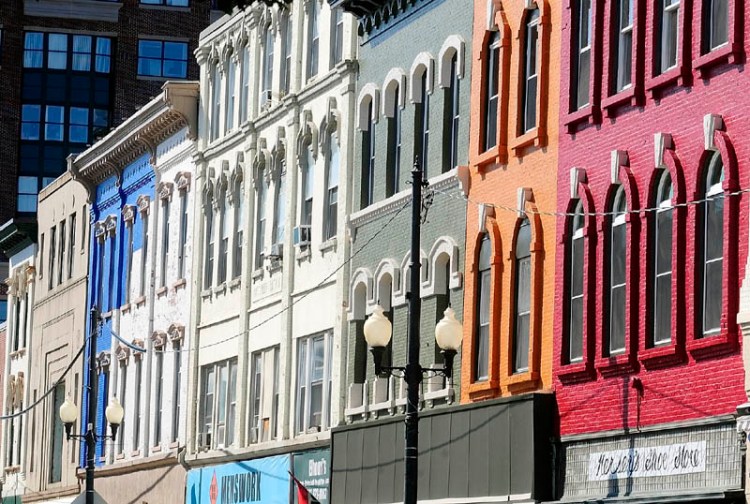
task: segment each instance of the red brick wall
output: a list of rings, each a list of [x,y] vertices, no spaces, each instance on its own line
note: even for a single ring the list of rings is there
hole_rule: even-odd
[[[78,30],[86,32],[104,32],[115,35],[115,56],[112,62],[113,107],[112,126],[117,126],[158,93],[164,81],[137,79],[138,36],[164,36],[186,38],[190,40],[188,48],[188,79],[197,80],[199,76],[199,68],[192,54],[197,47],[199,32],[209,25],[210,15],[210,0],[190,0],[190,9],[141,7],[139,0],[123,0],[118,22],[114,23],[69,19],[33,17],[24,15],[24,0],[1,0],[0,5],[0,25],[3,31],[0,58],[0,150],[3,154],[0,158],[0,224],[13,217],[16,203],[16,178],[18,162],[18,149],[24,34],[24,27],[32,27],[44,30]]]
[[[567,332],[566,259],[566,220],[558,219],[555,339],[554,372],[562,435],[633,427],[732,413],[745,399],[744,372],[736,321],[739,289],[747,257],[748,196],[728,198],[725,212],[724,257],[725,278],[721,335],[699,340],[700,322],[700,293],[695,292],[701,269],[698,259],[696,225],[700,207],[693,205],[675,212],[683,219],[675,236],[673,259],[673,345],[667,350],[648,351],[649,311],[650,224],[652,215],[631,214],[628,237],[631,256],[629,268],[628,325],[630,340],[625,356],[609,359],[603,350],[607,306],[604,273],[605,218],[597,216],[588,222],[585,240],[588,254],[586,298],[585,364],[569,365],[563,357]],[[626,100],[619,106],[606,108],[607,86],[599,84],[609,76],[609,44],[602,28],[610,22],[609,12],[597,11],[590,92],[590,107],[570,115],[571,35],[571,10],[563,7],[561,104],[559,156],[558,211],[571,210],[571,167],[585,169],[585,183],[578,186],[590,211],[606,211],[611,197],[611,150],[627,151],[630,178],[628,208],[653,207],[655,165],[654,136],[657,132],[671,134],[674,146],[665,156],[674,173],[682,175],[681,197],[685,201],[700,199],[705,160],[703,119],[706,114],[720,114],[725,130],[714,135],[721,149],[727,180],[725,189],[750,187],[745,161],[750,158],[750,145],[744,140],[750,129],[750,100],[744,64],[732,64],[731,54],[702,75],[697,66],[707,60],[700,55],[701,2],[682,3],[693,7],[687,22],[680,37],[684,44],[677,70],[657,79],[652,76],[654,2],[636,2],[642,7],[637,16],[636,38],[639,42],[636,64],[633,89],[607,101]],[[749,40],[750,30],[740,15],[736,24],[739,40]],[[735,222],[725,220],[733,206]],[[628,179],[627,169],[621,171],[621,179]]]

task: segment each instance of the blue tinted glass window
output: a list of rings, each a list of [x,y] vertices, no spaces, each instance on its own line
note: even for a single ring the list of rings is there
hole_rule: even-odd
[[[62,141],[63,137],[64,111],[64,107],[60,106],[46,106],[45,123],[45,140]]]
[[[33,32],[29,33],[26,33],[24,47],[24,68],[41,68],[43,65],[43,54],[44,36],[42,33]]]
[[[111,39],[98,37],[97,39],[96,52],[96,71],[102,73],[110,73]]]
[[[184,78],[187,74],[187,43],[181,42],[165,42],[149,40],[140,40],[139,46],[138,74],[147,76]]]
[[[53,69],[67,69],[68,36],[64,34],[49,34],[48,43],[48,68]]]
[[[0,300],[0,323],[6,322],[7,320],[7,300]]]
[[[69,141],[76,143],[88,143],[88,121],[89,111],[87,108],[71,107],[69,115]]]
[[[18,191],[17,210],[20,212],[35,212],[37,204],[38,184],[38,177],[20,176],[18,179]]]
[[[91,57],[92,41],[90,36],[73,36],[73,52],[72,69],[76,71],[90,71],[91,61]]]
[[[26,140],[38,140],[40,133],[40,115],[41,107],[38,105],[22,105],[22,116],[21,139]]]

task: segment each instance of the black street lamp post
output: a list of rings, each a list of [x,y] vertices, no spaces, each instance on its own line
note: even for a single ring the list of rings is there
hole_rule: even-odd
[[[463,329],[450,306],[445,312],[444,318],[438,322],[435,331],[436,341],[444,357],[444,368],[424,368],[419,364],[421,309],[420,282],[420,231],[422,220],[422,204],[423,174],[418,158],[412,170],[412,204],[411,227],[410,282],[408,295],[409,317],[407,362],[405,367],[382,366],[383,355],[392,335],[392,326],[389,320],[384,316],[382,307],[377,306],[372,314],[366,321],[364,327],[365,337],[373,355],[376,375],[388,374],[403,377],[407,385],[407,397],[405,423],[405,445],[404,504],[416,504],[418,485],[418,421],[419,387],[424,374],[442,375],[449,379],[452,374],[453,360],[460,347],[463,333]]]
[[[86,444],[86,484],[85,489],[86,495],[85,504],[94,504],[94,480],[96,441],[104,439],[115,440],[118,428],[122,421],[124,411],[117,398],[112,398],[104,413],[111,429],[111,435],[97,435],[96,430],[97,388],[97,378],[95,361],[96,355],[96,339],[98,335],[101,320],[97,308],[93,307],[90,313],[90,330],[89,347],[87,396],[88,406],[88,424],[85,434],[81,435],[72,433],[72,428],[78,417],[78,407],[68,398],[61,406],[59,412],[60,418],[65,426],[67,439],[83,439]]]

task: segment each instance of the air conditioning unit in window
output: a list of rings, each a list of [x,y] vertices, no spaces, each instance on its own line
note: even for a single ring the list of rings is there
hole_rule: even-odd
[[[311,225],[301,225],[293,228],[293,241],[294,245],[301,248],[303,247],[307,247],[310,245],[311,235]]]
[[[282,261],[283,257],[283,243],[274,243],[268,252],[264,253],[264,256],[269,259],[272,265],[278,264]]]
[[[262,90],[261,93],[260,98],[261,110],[266,110],[270,108],[272,103],[272,90]]]

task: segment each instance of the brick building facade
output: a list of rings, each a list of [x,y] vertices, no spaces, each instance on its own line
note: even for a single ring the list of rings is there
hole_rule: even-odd
[[[727,2],[724,9],[714,9],[716,2],[694,2],[664,7],[661,3],[624,1],[590,2],[574,1],[563,12],[558,203],[557,270],[554,371],[562,440],[559,474],[561,496],[571,501],[628,495],[654,499],[668,491],[670,502],[693,496],[730,502],[742,491],[741,457],[732,414],[746,399],[737,321],[739,288],[747,257],[747,200],[738,190],[748,187],[748,173],[744,164],[750,152],[742,139],[749,126],[742,80],[748,28],[741,13],[744,2]],[[678,468],[677,460],[660,472],[644,464],[650,453],[659,455],[687,451],[698,463]],[[605,463],[623,453],[629,453],[630,469]]]

